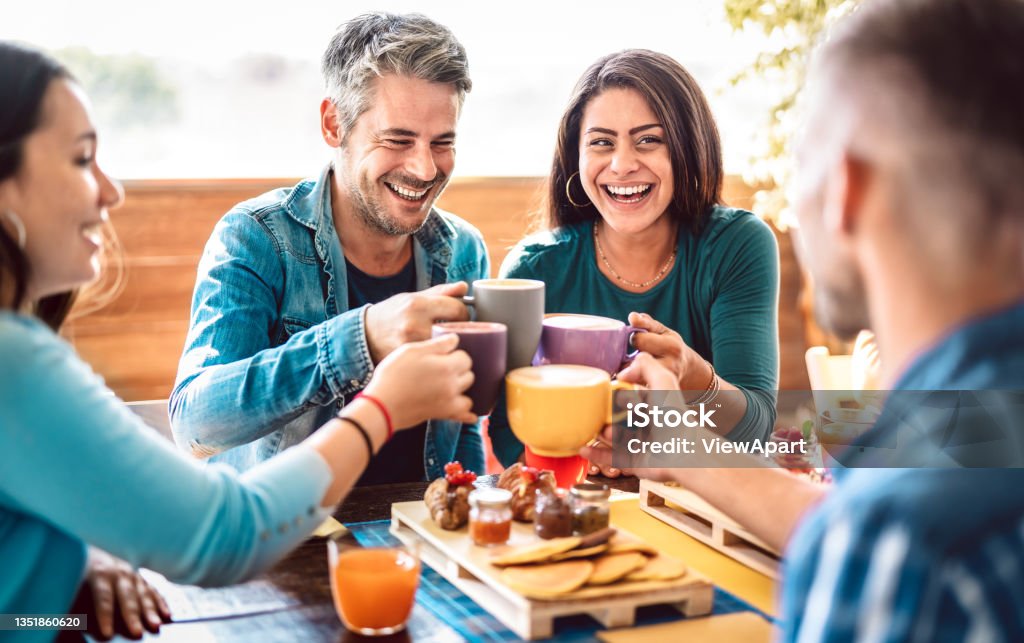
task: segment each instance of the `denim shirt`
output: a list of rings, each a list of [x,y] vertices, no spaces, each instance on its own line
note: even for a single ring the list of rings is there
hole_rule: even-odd
[[[374,369],[366,339],[365,320],[367,306],[348,310],[347,274],[343,251],[334,225],[330,203],[332,168],[329,164],[316,180],[304,180],[292,188],[280,188],[235,206],[217,224],[200,261],[191,310],[190,327],[168,408],[176,443],[193,454],[245,470],[304,440],[327,421],[369,381]],[[449,213],[433,209],[412,241],[418,289],[463,280],[468,282],[489,276],[489,258],[481,235],[475,227]],[[429,479],[442,476],[444,463],[457,458],[468,468],[483,473],[484,455],[479,425],[463,425],[450,421],[430,421],[427,428],[423,465]]]

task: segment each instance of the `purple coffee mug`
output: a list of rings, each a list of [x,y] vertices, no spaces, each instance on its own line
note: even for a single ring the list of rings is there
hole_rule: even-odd
[[[646,331],[611,318],[591,315],[571,314],[550,314],[545,316],[540,344],[534,361],[534,365],[555,364],[576,364],[599,368],[613,375],[619,371],[624,362],[630,361],[636,353],[630,353],[630,339],[634,333]]]
[[[473,401],[472,412],[479,416],[488,415],[493,408],[506,373],[507,351],[507,328],[505,324],[490,322],[446,322],[433,324],[432,337],[453,333],[459,336],[458,348],[467,352],[472,360],[473,383],[465,393]]]

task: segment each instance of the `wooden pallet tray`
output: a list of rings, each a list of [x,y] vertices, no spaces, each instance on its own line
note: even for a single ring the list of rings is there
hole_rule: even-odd
[[[587,587],[553,599],[532,599],[524,597],[500,581],[500,570],[489,563],[489,549],[473,545],[466,528],[455,531],[444,531],[432,521],[422,500],[393,504],[391,533],[407,544],[419,542],[422,561],[434,569],[517,634],[525,639],[552,637],[555,617],[588,613],[607,628],[634,625],[636,608],[648,605],[667,604],[675,606],[686,616],[698,616],[710,614],[713,604],[713,587],[707,578],[690,569],[684,577],[671,581],[650,581],[618,584],[602,587]],[[523,544],[537,540],[530,525],[514,522],[510,545]]]
[[[668,524],[757,571],[775,579],[780,579],[780,553],[776,551],[696,494],[678,486],[644,480],[640,481],[640,504],[643,511]]]

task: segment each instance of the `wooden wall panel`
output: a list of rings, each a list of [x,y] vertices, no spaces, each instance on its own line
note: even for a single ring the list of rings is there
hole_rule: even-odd
[[[191,296],[199,258],[216,222],[236,203],[276,188],[295,184],[295,179],[273,180],[183,181],[128,182],[126,205],[110,214],[125,250],[126,280],[120,296],[107,307],[70,322],[64,332],[83,356],[124,400],[164,398],[169,395],[187,329]],[[455,178],[438,205],[464,218],[480,229],[488,244],[494,274],[511,246],[523,236],[541,202],[543,180],[535,178]],[[801,282],[799,270],[792,259],[788,235],[779,235],[783,256],[783,294],[779,304],[783,352],[782,387],[804,387],[803,346],[803,323],[795,303]],[[754,192],[737,177],[727,178],[724,198],[732,205],[749,208]]]
[[[780,351],[780,389],[791,390],[807,390],[810,386],[804,356],[807,346],[807,318],[805,313],[802,294],[804,283],[803,271],[795,259],[793,235],[776,230],[776,236],[779,245],[780,257],[779,329]]]
[[[487,245],[492,265],[492,273],[496,275],[502,261],[510,249],[524,234],[541,204],[543,181],[533,178],[474,178],[453,182],[439,201],[439,206],[464,218],[480,229]]]
[[[106,332],[73,333],[73,340],[79,353],[104,379],[109,387],[124,400],[129,401],[163,399],[169,396],[173,383],[187,328],[187,323],[177,322],[162,322],[153,324],[147,324],[145,328]]]

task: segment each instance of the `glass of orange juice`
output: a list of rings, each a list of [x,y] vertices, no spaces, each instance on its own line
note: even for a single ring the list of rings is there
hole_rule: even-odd
[[[389,635],[403,630],[413,608],[420,572],[419,547],[415,546],[388,548],[361,547],[350,538],[334,537],[328,539],[328,557],[331,589],[337,613],[347,628],[362,635],[375,636]]]

